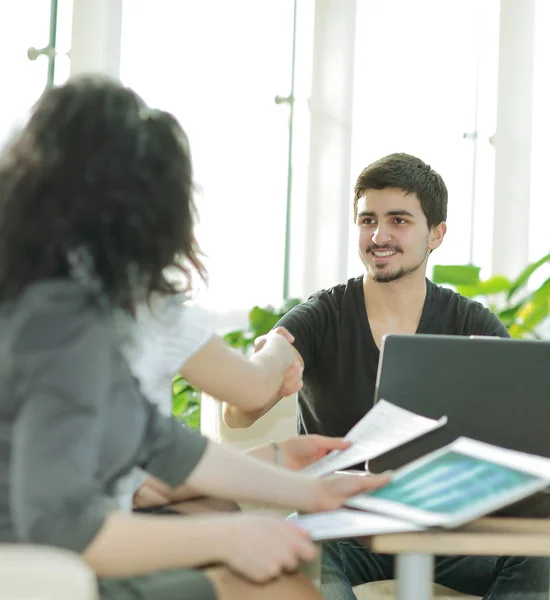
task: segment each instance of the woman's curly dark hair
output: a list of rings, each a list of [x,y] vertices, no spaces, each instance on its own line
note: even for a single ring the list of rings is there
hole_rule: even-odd
[[[86,76],[73,79],[62,86],[46,91],[37,104],[27,124],[6,149],[0,159],[0,299],[16,298],[27,285],[40,280],[70,276],[71,268],[68,258],[75,251],[84,251],[90,259],[94,273],[103,291],[115,306],[132,307],[139,292],[146,298],[153,292],[172,293],[181,290],[165,272],[174,266],[184,273],[188,288],[193,271],[205,276],[194,234],[193,172],[187,137],[175,119],[167,113],[149,109],[138,95],[117,81],[101,76]]]

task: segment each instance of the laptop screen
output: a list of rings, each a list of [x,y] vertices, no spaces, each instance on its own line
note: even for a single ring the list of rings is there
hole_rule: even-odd
[[[392,403],[424,416],[437,419],[445,414],[449,419],[446,427],[379,457],[369,463],[369,470],[376,473],[397,468],[462,436],[468,437],[514,450],[550,457],[550,342],[512,339],[431,335],[391,335],[385,337],[382,344],[374,401],[383,398]]]

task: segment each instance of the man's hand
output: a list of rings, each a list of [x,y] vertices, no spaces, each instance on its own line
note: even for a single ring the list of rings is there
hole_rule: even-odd
[[[261,336],[257,337],[254,342],[254,352],[257,352],[262,349],[266,342],[269,337],[273,335],[280,335],[286,339],[290,344],[293,344],[295,340],[294,336],[284,327],[277,327],[266,334]]]
[[[341,438],[335,438],[318,435],[303,435],[285,440],[279,443],[282,461],[284,466],[293,470],[299,470],[315,462],[333,450],[342,450],[350,447],[351,443]]]
[[[277,392],[279,398],[287,397],[301,390],[303,385],[302,379],[303,371],[303,367],[297,359],[294,364],[287,368],[283,381]],[[280,335],[292,345],[295,338],[285,327],[278,327],[265,335],[259,336],[254,343],[254,351],[255,353],[261,350],[270,336],[276,335]]]

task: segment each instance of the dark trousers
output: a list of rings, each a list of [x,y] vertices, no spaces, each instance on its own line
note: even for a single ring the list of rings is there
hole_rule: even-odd
[[[486,600],[548,600],[550,571],[548,559],[535,557],[459,556],[441,556],[435,558],[434,581],[440,584],[460,592],[482,597]],[[324,600],[356,600],[351,587],[368,582],[395,579],[393,556],[374,553],[367,547],[353,540],[346,541],[323,544],[321,591]]]

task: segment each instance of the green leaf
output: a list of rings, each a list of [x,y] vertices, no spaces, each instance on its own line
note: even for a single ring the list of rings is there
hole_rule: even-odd
[[[535,307],[536,314],[542,317],[534,323],[531,327],[534,328],[541,322],[548,317],[550,317],[550,277],[541,286],[539,289],[534,292],[532,301]]]
[[[519,320],[511,329],[511,335],[514,337],[521,337],[525,334],[531,333],[538,325],[548,317],[548,300],[544,301],[540,300],[534,301],[528,306],[529,309],[526,313],[523,319]]]
[[[186,383],[187,382],[183,381],[181,377],[173,379],[172,390],[173,395],[175,395],[179,394],[184,391]]]
[[[469,298],[473,298],[476,296],[483,294],[483,292],[480,284],[476,285],[456,285],[456,291],[462,295]]]
[[[195,390],[194,386],[193,386],[179,375],[176,375],[173,380],[172,387],[172,391],[174,395],[177,394],[183,393],[187,391],[191,391]]]
[[[254,338],[267,333],[274,327],[281,317],[297,305],[301,303],[301,300],[297,298],[287,298],[279,309],[275,310],[271,305],[263,308],[256,306],[249,312],[249,324],[252,336]]]
[[[501,275],[495,275],[490,278],[481,282],[480,285],[483,294],[492,295],[504,292],[508,292],[512,284],[509,278]]]
[[[516,339],[523,339],[527,336],[526,331],[522,329],[519,325],[515,324],[512,324],[508,329],[511,338]]]
[[[244,331],[240,330],[228,332],[223,337],[227,344],[235,348],[242,348],[245,343],[244,335]]]
[[[301,299],[297,298],[289,298],[284,301],[284,302],[281,308],[279,309],[278,314],[279,318],[281,317],[288,312],[293,308],[298,305],[302,303]]]
[[[475,285],[457,285],[456,290],[464,296],[471,298],[483,295],[493,295],[508,291],[511,285],[511,281],[507,277],[500,275],[496,275],[486,280],[482,281]]]
[[[256,306],[249,312],[249,320],[251,329],[254,337],[266,334],[273,328],[279,319],[279,314],[274,313],[272,309],[264,309]]]
[[[550,277],[527,299],[526,298],[516,315],[515,324],[510,328],[511,334],[515,337],[520,337],[526,334],[533,335],[536,327],[550,316]]]
[[[524,302],[520,302],[513,306],[505,308],[496,313],[500,320],[506,325],[508,323],[512,324],[515,320],[519,311],[520,311],[524,304]]]
[[[179,415],[188,405],[188,399],[185,394],[179,394],[173,396],[172,403],[172,414]]]
[[[479,276],[480,268],[472,265],[435,265],[433,269],[432,279],[434,283],[441,284],[449,284],[454,286],[463,285],[473,286],[478,284],[480,281]]]
[[[534,263],[528,265],[520,275],[516,279],[512,284],[508,293],[508,300],[520,289],[525,286],[528,281],[535,271],[536,271],[542,266],[547,263],[550,263],[550,254],[546,255]]]
[[[183,413],[175,416],[183,424],[190,428],[200,431],[200,405],[190,407],[190,408]]]
[[[539,287],[539,289],[534,292],[533,296],[535,302],[540,302],[544,303],[546,301],[550,300],[550,277]]]
[[[172,414],[181,422],[196,429],[200,429],[200,410],[201,392],[187,381],[179,375],[174,377],[172,387]]]

